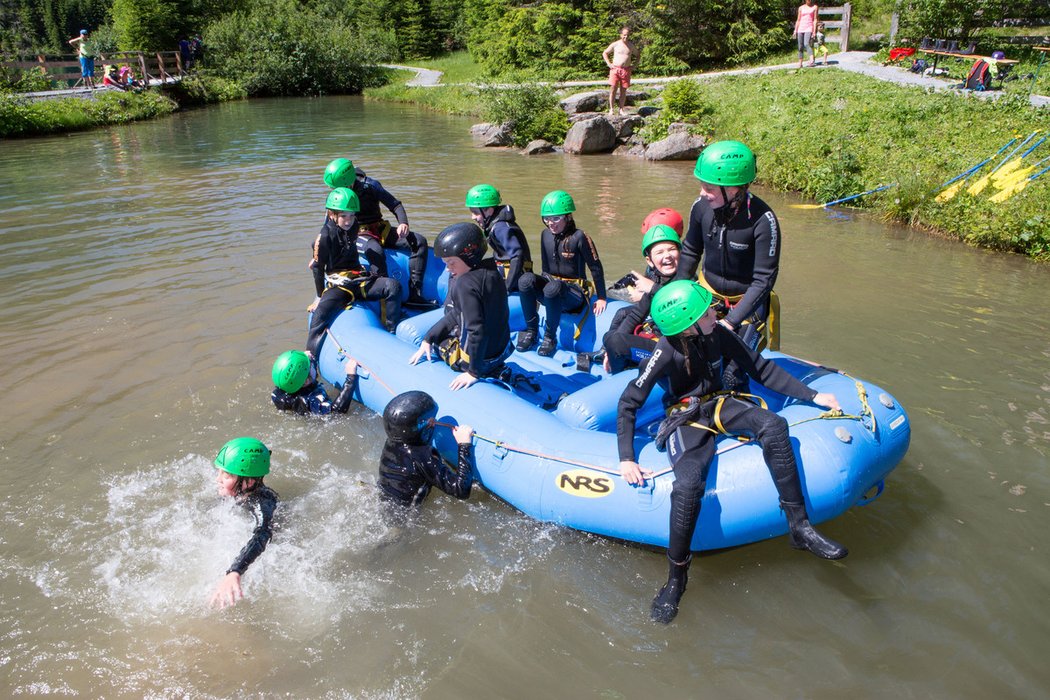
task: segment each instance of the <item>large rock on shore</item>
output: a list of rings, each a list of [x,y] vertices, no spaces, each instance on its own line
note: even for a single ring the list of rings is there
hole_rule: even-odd
[[[597,116],[573,124],[566,135],[563,147],[565,153],[578,154],[601,153],[612,151],[616,147],[618,130],[604,116]]]
[[[650,144],[645,151],[644,159],[657,161],[666,160],[693,160],[697,158],[705,145],[705,138],[698,136],[694,136],[683,130],[672,133],[665,139]]]
[[[478,147],[502,147],[511,145],[512,141],[510,123],[498,124],[480,123],[472,126],[470,131],[474,145]]]
[[[608,90],[602,90],[575,94],[567,97],[559,102],[560,108],[570,116],[589,112],[606,111],[608,106]],[[626,103],[631,104],[648,99],[650,94],[642,91],[628,90]]]
[[[556,148],[554,145],[547,141],[542,139],[537,139],[530,142],[522,149],[521,154],[524,155],[536,155],[554,152]]]

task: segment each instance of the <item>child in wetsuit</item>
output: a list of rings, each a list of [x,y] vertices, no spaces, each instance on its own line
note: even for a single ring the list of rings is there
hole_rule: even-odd
[[[523,274],[518,286],[525,315],[526,329],[518,335],[516,349],[520,352],[528,351],[535,340],[538,330],[537,297],[541,296],[546,312],[545,332],[536,354],[551,357],[557,348],[557,334],[563,310],[574,314],[588,307],[592,291],[598,296],[593,305],[593,314],[600,315],[606,307],[606,291],[603,268],[592,240],[575,224],[572,214],[576,209],[572,197],[565,191],[552,191],[544,197],[540,206],[542,220],[546,226],[541,235],[542,275]],[[586,268],[590,269],[594,284],[587,279]]]
[[[277,494],[263,483],[263,477],[269,472],[271,452],[261,441],[250,437],[241,437],[230,441],[220,450],[214,462],[217,469],[216,480],[220,496],[234,498],[236,502],[251,510],[256,520],[256,526],[250,540],[241,550],[212,594],[210,602],[213,606],[222,607],[232,606],[243,597],[241,578],[246,570],[265,549],[272,536],[273,520],[278,502]]]
[[[484,377],[497,377],[504,367],[504,362],[514,349],[510,342],[508,301],[504,281],[491,259],[483,259],[487,249],[484,233],[477,225],[467,222],[448,226],[435,238],[434,251],[446,265],[451,275],[444,316],[427,331],[419,349],[408,361],[414,365],[424,358],[431,360],[433,347],[437,346],[440,357],[453,369],[461,373],[449,384],[452,391],[468,387]]]
[[[525,234],[516,221],[514,210],[509,204],[503,204],[500,193],[494,186],[486,184],[477,184],[466,193],[465,204],[471,214],[472,220],[483,229],[488,244],[492,249],[495,263],[504,280],[508,293],[517,292],[521,276],[532,269],[531,253]]]
[[[277,358],[272,369],[272,378],[275,386],[271,395],[271,399],[276,408],[293,412],[301,415],[309,413],[323,415],[331,413],[346,413],[350,407],[356,385],[358,362],[352,358],[347,358],[345,365],[346,378],[334,404],[319,381],[316,361],[307,353],[295,349],[283,353]]]
[[[314,358],[319,357],[320,348],[325,338],[325,332],[343,310],[356,301],[380,301],[380,319],[385,328],[393,334],[400,316],[400,302],[401,288],[398,280],[371,274],[361,266],[356,241],[359,229],[357,219],[360,203],[356,194],[347,188],[335,188],[326,199],[327,220],[315,242],[311,266],[318,298],[307,309],[313,313],[309,327],[306,349]]]
[[[458,445],[458,459],[454,470],[431,445],[437,412],[437,405],[429,395],[420,391],[409,391],[396,396],[385,408],[383,418],[387,438],[381,454],[379,473],[379,486],[382,498],[405,507],[418,505],[424,501],[433,486],[458,499],[469,498],[473,482],[472,428],[466,425],[456,426],[451,430]]]

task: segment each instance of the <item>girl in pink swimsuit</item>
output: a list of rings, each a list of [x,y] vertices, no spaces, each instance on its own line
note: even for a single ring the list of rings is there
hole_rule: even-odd
[[[805,0],[805,4],[799,6],[793,36],[797,37],[798,45],[799,69],[803,64],[804,51],[808,49],[810,60],[810,66],[815,66],[812,39],[818,17],[819,9],[814,0]]]

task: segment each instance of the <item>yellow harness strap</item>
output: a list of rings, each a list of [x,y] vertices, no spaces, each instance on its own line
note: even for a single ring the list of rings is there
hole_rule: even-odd
[[[345,308],[350,309],[359,298],[363,300],[364,296],[361,286],[365,280],[365,275],[364,271],[348,270],[350,271],[339,271],[325,275],[326,288],[338,287],[350,295],[351,299]]]
[[[462,362],[469,365],[470,361],[470,355],[461,347],[458,337],[453,337],[441,342],[438,346],[438,353],[444,362],[454,369]]]
[[[699,397],[698,402],[703,403],[717,398],[713,415],[715,426],[714,428],[695,421],[689,421],[684,424],[696,428],[706,430],[715,434],[723,434],[744,442],[749,442],[750,438],[729,432],[722,423],[720,413],[726,398],[737,398],[748,401],[768,411],[768,403],[761,397],[750,393],[722,390]],[[682,401],[667,408],[666,415],[668,416],[688,406],[688,401]]]
[[[763,322],[758,322],[755,329],[762,335],[758,347],[759,351],[767,347],[772,350],[780,350],[780,306],[779,297],[774,290],[770,290],[767,319]],[[701,273],[698,278],[698,283],[710,291],[715,300],[723,302],[725,309],[720,312],[718,316],[719,320],[725,317],[728,310],[733,308],[743,298],[744,294],[736,295],[725,295],[718,292],[708,283]],[[753,322],[749,319],[743,321],[742,325],[747,325]]]
[[[585,303],[581,314],[574,325],[574,333],[573,340],[578,340],[582,332],[582,328],[591,312],[591,305],[590,300],[592,295],[596,293],[596,289],[592,281],[586,278],[576,278],[562,277],[551,274],[547,274],[550,278],[558,280],[568,284],[572,284],[580,288],[583,293]]]
[[[505,282],[507,281],[509,276],[510,262],[508,261],[496,261],[495,263],[497,268],[500,272]],[[522,267],[522,272],[532,272],[533,268],[531,261],[524,261]],[[509,294],[517,291],[508,289]]]

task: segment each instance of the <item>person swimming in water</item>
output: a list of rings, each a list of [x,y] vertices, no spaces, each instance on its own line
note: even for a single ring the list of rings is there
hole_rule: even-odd
[[[217,469],[216,480],[220,496],[234,499],[239,504],[250,510],[255,518],[256,526],[250,539],[237,556],[216,587],[210,599],[211,606],[223,608],[234,605],[243,597],[241,578],[250,565],[261,555],[272,537],[274,516],[278,503],[278,494],[263,483],[264,476],[270,472],[271,452],[258,438],[242,437],[228,441],[220,450],[214,461],[214,465]]]

